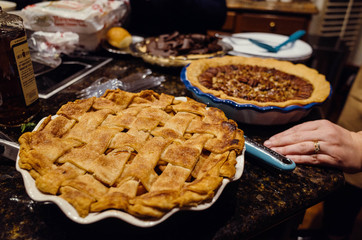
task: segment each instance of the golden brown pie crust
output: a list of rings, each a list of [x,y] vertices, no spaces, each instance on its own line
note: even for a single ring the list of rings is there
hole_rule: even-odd
[[[110,209],[118,209],[142,218],[159,218],[175,207],[195,206],[212,198],[224,178],[232,178],[235,173],[236,156],[241,153],[244,146],[243,131],[239,129],[234,121],[227,119],[221,110],[214,108],[208,108],[203,104],[190,99],[185,102],[165,94],[158,94],[149,90],[138,93],[130,93],[119,90],[108,90],[102,97],[79,100],[65,104],[58,111],[56,117],[47,117],[36,131],[25,133],[19,138],[20,147],[19,166],[29,171],[34,179],[37,187],[43,193],[56,195],[68,201],[77,211],[81,217],[85,217],[91,212],[97,212]]]
[[[211,94],[219,98],[232,100],[241,104],[253,104],[260,107],[271,106],[284,107],[292,105],[306,105],[315,102],[320,103],[326,100],[330,93],[330,84],[326,80],[324,75],[320,74],[314,69],[308,67],[302,64],[294,64],[290,62],[264,58],[235,56],[226,56],[218,58],[204,59],[193,61],[187,68],[186,74],[188,79],[192,85],[198,87],[202,92]],[[199,82],[198,77],[207,69],[211,67],[225,66],[226,65],[247,65],[264,67],[272,69],[273,68],[280,71],[305,79],[313,85],[313,91],[310,97],[306,99],[293,99],[281,102],[261,102],[253,100],[247,100],[227,95],[223,91],[219,91],[207,88]]]

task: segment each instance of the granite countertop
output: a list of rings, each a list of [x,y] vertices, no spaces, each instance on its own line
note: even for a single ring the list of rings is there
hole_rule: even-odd
[[[244,10],[242,11],[249,10],[257,11],[272,12],[279,12],[299,14],[305,14],[309,15],[318,13],[318,10],[316,6],[312,1],[306,0],[292,0],[288,2],[278,1],[270,1],[240,0],[227,0],[227,6],[229,10]]]
[[[133,226],[118,219],[111,218],[87,225],[78,224],[67,218],[55,204],[39,203],[30,199],[25,191],[22,178],[15,168],[15,163],[10,160],[0,159],[0,239],[60,239],[107,239],[116,238],[125,239],[129,238],[138,239],[249,239],[286,220],[301,213],[307,208],[319,202],[343,185],[344,181],[343,175],[340,171],[328,168],[305,166],[297,166],[293,172],[287,173],[269,169],[246,155],[245,168],[240,180],[230,183],[213,206],[207,210],[194,212],[188,211],[179,212],[172,216],[164,222],[151,228],[141,228]],[[75,100],[79,91],[101,77],[105,76],[111,78],[123,76],[126,69],[137,71],[149,68],[154,76],[164,76],[166,80],[159,86],[152,89],[157,92],[171,94],[177,96],[191,96],[185,87],[179,79],[180,69],[169,68],[165,69],[145,64],[140,59],[136,59],[129,56],[120,56],[114,55],[114,60],[91,74],[68,87],[49,99],[41,101],[43,109],[34,121],[50,114],[55,114],[59,107],[66,102]],[[268,126],[264,127],[240,124],[240,128],[244,130],[245,134],[259,142],[273,134],[291,126],[292,124],[276,127]],[[20,128],[9,129],[0,129],[15,140],[20,136]],[[318,108],[301,121],[318,118]]]

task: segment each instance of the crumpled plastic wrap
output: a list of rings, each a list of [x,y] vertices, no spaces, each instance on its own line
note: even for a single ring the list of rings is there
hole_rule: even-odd
[[[21,10],[21,14],[24,20],[24,24],[26,28],[33,31],[54,32],[71,32],[79,34],[79,45],[86,50],[93,50],[97,48],[107,28],[112,25],[120,22],[129,10],[129,0],[120,0],[116,1],[106,0],[61,0],[59,1],[48,1],[30,5]]]
[[[28,40],[28,44],[30,49],[31,54],[31,58],[33,62],[37,62],[50,67],[54,68],[58,66],[61,62],[60,56],[63,52],[63,54],[70,54],[74,52],[79,43],[79,38],[78,34],[71,32],[56,32],[54,33],[38,31],[34,32]]]
[[[79,35],[75,33],[71,32],[53,32],[55,33],[38,31],[32,34],[28,41],[30,47],[35,50],[39,52],[44,52],[55,55],[61,53],[68,54],[73,53],[79,43]]]
[[[80,91],[77,96],[79,99],[83,99],[91,97],[100,97],[104,94],[107,89],[120,89],[131,92],[136,92],[158,86],[159,85],[166,81],[164,76],[152,76],[152,70],[148,69],[144,69],[144,70],[137,72],[131,74],[123,78],[117,79],[110,79],[103,77],[99,79],[94,82],[88,87]]]

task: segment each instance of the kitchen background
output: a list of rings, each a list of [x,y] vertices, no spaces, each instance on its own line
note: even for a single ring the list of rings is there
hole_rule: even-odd
[[[358,66],[362,66],[362,33],[361,29],[362,23],[362,0],[315,0],[314,2],[320,12],[313,16],[310,27],[310,33],[323,36],[337,36],[346,41],[351,53],[349,58],[349,62],[354,65]]]
[[[270,4],[279,2],[283,4],[287,3],[301,6],[302,8],[309,7],[308,3],[314,4],[316,12],[311,11],[311,20],[310,18],[308,33],[310,34],[329,37],[339,37],[346,42],[350,50],[350,54],[347,62],[352,65],[358,66],[362,65],[362,33],[361,29],[362,23],[362,0],[227,0],[229,6],[233,6],[239,3],[244,4],[261,3],[269,4],[264,10],[268,11],[271,10],[278,12],[279,5],[275,5],[275,9],[271,9]],[[17,9],[21,9],[27,5],[40,1],[38,0],[10,0],[11,2],[15,2],[17,5]],[[236,15],[231,11],[229,14],[229,18]],[[226,27],[230,27],[230,18],[227,23]],[[301,15],[297,12],[293,11],[294,15]],[[259,8],[261,13],[263,9]]]
[[[310,41],[317,52],[325,58],[313,59],[315,67],[320,69],[327,77],[330,81],[335,82],[336,99],[340,100],[340,107],[343,107],[343,102],[357,72],[362,63],[362,0],[267,0],[263,1],[255,0],[227,0],[229,10],[227,19],[223,27],[222,31],[230,33],[251,31],[272,32],[282,34],[289,34],[301,28],[307,30],[309,36],[316,36],[318,40],[310,39],[303,39]],[[320,223],[322,212],[322,203],[309,209],[303,223],[301,224],[300,229],[305,230],[316,230],[320,227]],[[361,239],[362,234],[360,227],[362,223],[362,213],[360,213],[355,228],[354,239]],[[37,2],[36,0],[14,0],[11,2],[16,2],[18,11],[29,4]],[[335,120],[338,115],[338,111],[334,111],[329,117]],[[323,41],[324,36],[328,41]],[[332,58],[325,57],[326,56],[332,56]]]

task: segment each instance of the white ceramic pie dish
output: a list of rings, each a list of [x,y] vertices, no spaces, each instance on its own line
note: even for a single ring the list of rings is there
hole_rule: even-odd
[[[217,97],[211,94],[203,92],[198,88],[192,85],[190,81],[187,78],[187,65],[181,70],[181,80],[192,94],[195,99],[206,104],[211,107],[215,107],[223,110],[227,117],[241,123],[256,125],[280,125],[298,121],[309,114],[313,108],[322,104],[324,104],[315,102],[302,106],[298,105],[291,105],[283,108],[274,106],[261,107],[251,104],[241,104],[231,100],[223,99]],[[332,91],[331,89],[329,97]]]
[[[242,154],[237,157],[236,171],[235,176],[231,179],[224,178],[214,197],[211,201],[203,203],[195,207],[181,208],[175,208],[163,216],[162,218],[154,220],[144,220],[122,211],[118,210],[108,210],[96,213],[89,213],[89,215],[85,217],[80,217],[75,208],[68,202],[59,196],[43,193],[39,191],[35,184],[35,181],[27,170],[25,170],[19,167],[19,154],[17,157],[16,164],[16,168],[21,174],[23,178],[25,189],[30,198],[39,202],[48,202],[55,203],[63,212],[66,216],[75,222],[82,224],[89,224],[108,218],[117,218],[135,226],[147,228],[148,227],[152,227],[164,221],[177,212],[186,210],[193,211],[199,211],[204,210],[212,206],[217,200],[223,191],[226,185],[241,178],[244,168],[245,146]],[[45,118],[44,117],[33,130],[37,130]],[[182,100],[186,98],[178,98]]]
[[[3,11],[7,11],[6,12],[15,10],[17,5],[15,2],[9,1],[0,1],[0,5]]]
[[[121,49],[111,46],[104,38],[101,42],[101,46],[107,51],[111,53],[113,53],[121,55],[131,54],[132,53],[128,46],[126,49]],[[144,38],[140,36],[137,36],[133,35],[132,38],[132,44],[137,44],[135,43],[140,42],[144,40]]]

